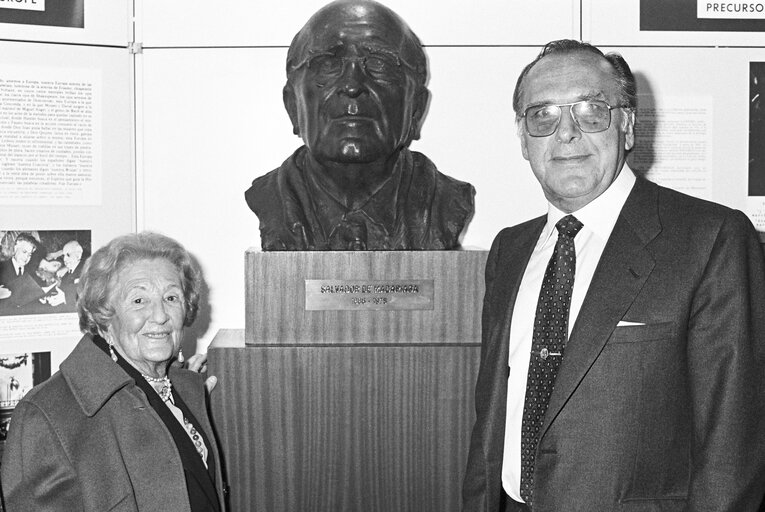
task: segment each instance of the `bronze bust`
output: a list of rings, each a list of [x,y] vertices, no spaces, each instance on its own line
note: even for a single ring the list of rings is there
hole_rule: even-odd
[[[318,10],[292,40],[287,57],[287,82],[283,90],[283,101],[296,133],[305,143],[278,168],[256,179],[245,194],[248,205],[259,218],[262,250],[436,250],[458,248],[460,235],[473,213],[473,186],[441,174],[426,156],[408,149],[410,142],[419,138],[419,129],[429,101],[427,60],[418,38],[396,13],[372,0],[337,0]]]

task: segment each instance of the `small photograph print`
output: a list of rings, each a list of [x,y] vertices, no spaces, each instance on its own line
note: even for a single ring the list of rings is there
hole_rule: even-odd
[[[0,0],[0,23],[6,23],[77,28],[84,28],[84,0]]]
[[[76,312],[77,286],[82,268],[91,253],[91,234],[90,230],[36,231],[0,230],[0,316],[72,313]]]
[[[765,1],[738,0],[711,1],[707,0],[640,0],[640,31],[696,31],[701,32],[708,31],[731,32],[760,32],[765,31]]]
[[[0,354],[0,442],[5,441],[13,409],[28,391],[34,386],[43,382],[51,376],[51,361],[50,352],[33,353]]]
[[[750,62],[749,85],[749,166],[748,197],[760,197],[765,196],[765,62]]]

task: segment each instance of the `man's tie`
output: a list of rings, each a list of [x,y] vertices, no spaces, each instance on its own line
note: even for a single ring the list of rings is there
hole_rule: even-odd
[[[528,506],[532,507],[534,476],[535,456],[543,419],[553,390],[558,369],[561,363],[568,334],[568,319],[576,265],[574,238],[583,225],[573,215],[567,215],[555,224],[559,235],[544,275],[535,316],[532,343],[532,352],[530,360],[522,424],[521,445],[521,479],[520,494]]]

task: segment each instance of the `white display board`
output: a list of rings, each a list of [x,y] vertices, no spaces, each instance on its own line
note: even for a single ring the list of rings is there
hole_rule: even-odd
[[[199,0],[136,0],[137,38],[147,47],[289,46],[292,38],[313,13],[328,2],[324,0],[296,0],[284,2],[266,2],[247,0],[233,0],[217,3]],[[455,0],[389,0],[384,3],[399,14],[415,32],[425,45],[517,45],[540,44],[552,39],[579,33],[580,0],[477,0],[470,2]]]
[[[293,35],[325,0],[270,3],[235,0],[229,2],[122,0],[111,2],[84,0],[84,28],[52,27],[0,23],[0,62],[9,70],[47,68],[40,74],[86,79],[98,93],[100,198],[89,204],[0,204],[0,218],[12,229],[91,229],[94,249],[120,233],[142,229],[157,230],[178,239],[195,255],[204,271],[207,289],[203,311],[188,337],[191,348],[204,349],[218,329],[244,327],[244,250],[259,245],[258,221],[242,197],[253,179],[275,168],[299,146],[282,103],[286,52]],[[544,199],[526,161],[520,155],[511,102],[517,74],[547,40],[562,38],[584,39],[622,53],[638,77],[640,102],[637,161],[649,166],[649,178],[745,211],[753,208],[747,195],[750,62],[765,62],[765,35],[761,32],[688,30],[695,20],[678,21],[678,30],[641,30],[641,5],[658,5],[656,0],[627,0],[616,5],[606,0],[542,0],[534,2],[483,0],[475,2],[391,0],[385,3],[401,15],[421,38],[429,60],[431,100],[420,139],[411,148],[427,155],[442,172],[475,185],[475,214],[462,240],[465,246],[487,249],[498,230],[544,212]],[[134,56],[126,50],[131,41],[144,49]],[[74,43],[60,45],[8,40]]]
[[[0,109],[5,114],[0,124],[0,178],[3,182],[4,201],[0,201],[0,231],[90,231],[92,247],[96,248],[118,235],[135,230],[135,183],[134,179],[132,59],[126,48],[10,42],[0,42]],[[0,353],[5,354],[33,351],[50,352],[53,372],[78,341],[80,335],[76,313],[56,314],[7,315],[7,311],[0,315]],[[92,179],[82,191],[73,183],[79,176]],[[57,198],[52,197],[57,189],[62,194]]]
[[[48,45],[8,42],[0,42],[0,79],[24,77],[40,82],[58,82],[61,86],[86,85],[92,95],[89,113],[91,123],[99,128],[93,131],[93,160],[87,172],[97,177],[98,186],[92,194],[100,197],[78,196],[58,205],[48,199],[27,198],[22,204],[0,204],[0,217],[4,229],[87,229],[93,232],[93,244],[97,247],[117,235],[135,229],[135,192],[133,164],[132,79],[131,57],[126,49],[84,46]],[[58,105],[64,97],[50,85],[44,94],[54,97]],[[40,111],[37,115],[41,118],[49,114]],[[19,121],[13,124],[18,128]]]

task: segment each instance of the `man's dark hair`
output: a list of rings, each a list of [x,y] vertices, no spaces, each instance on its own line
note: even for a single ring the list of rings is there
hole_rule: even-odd
[[[14,241],[14,249],[19,242],[25,242],[29,243],[32,247],[32,252],[35,252],[40,244],[31,234],[22,232],[23,233],[19,233]]]
[[[614,76],[621,92],[619,106],[635,111],[637,107],[637,91],[635,78],[628,64],[620,54],[612,52],[605,54],[598,48],[588,43],[567,39],[562,39],[548,42],[535,59],[524,68],[517,81],[513,96],[513,108],[517,117],[522,115],[520,100],[522,92],[522,82],[530,71],[540,60],[549,55],[558,54],[566,54],[578,52],[589,52],[602,57],[611,64],[615,71]]]

